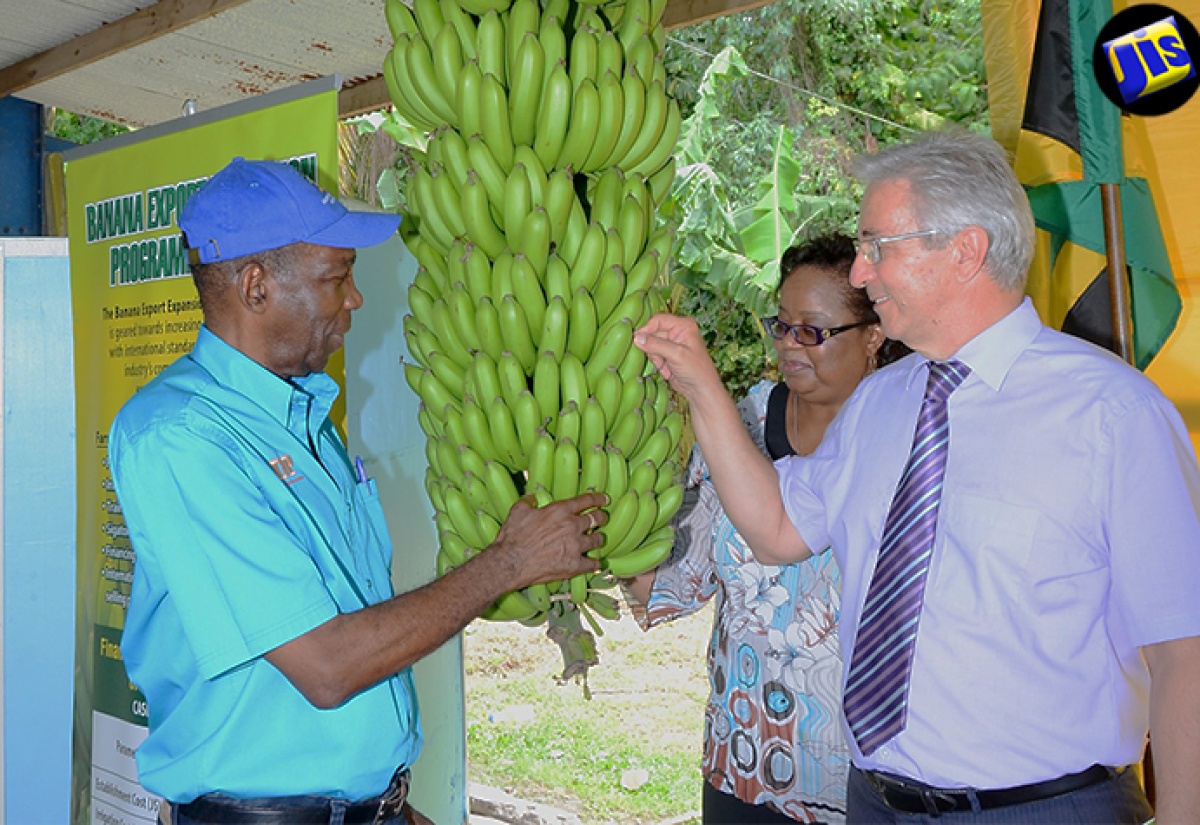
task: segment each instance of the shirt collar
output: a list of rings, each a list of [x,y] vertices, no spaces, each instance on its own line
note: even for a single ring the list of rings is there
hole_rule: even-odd
[[[1006,377],[1019,356],[1034,340],[1043,327],[1030,298],[1026,296],[1020,305],[1003,318],[966,343],[954,357],[971,368],[972,373],[976,375],[995,391],[999,391]]]
[[[999,391],[1008,373],[1019,356],[1032,342],[1043,327],[1030,298],[1026,296],[1021,304],[1006,316],[967,342],[953,357],[970,367],[972,374],[977,376],[995,391]],[[912,360],[905,386],[910,387],[919,379],[925,381],[925,368],[929,361],[918,356]]]
[[[339,386],[325,372],[314,373],[288,381],[276,375],[224,341],[202,324],[190,357],[209,373],[217,383],[249,399],[286,427],[294,431],[300,426],[315,432],[327,416],[339,393]]]

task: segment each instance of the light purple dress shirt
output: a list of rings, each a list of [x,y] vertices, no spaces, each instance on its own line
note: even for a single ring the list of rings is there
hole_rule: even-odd
[[[961,348],[954,356],[971,367],[971,375],[949,400],[950,449],[941,509],[913,666],[907,728],[868,759],[851,746],[857,767],[902,774],[939,787],[1001,788],[1049,779],[1096,764],[1125,765],[1141,760],[1148,726],[1149,675],[1139,647],[1200,633],[1200,470],[1185,427],[1176,410],[1151,381],[1104,350],[1043,326],[1027,298],[1019,308]],[[890,501],[907,457],[925,383],[926,361],[914,354],[869,377],[843,407],[816,454],[777,461],[782,492],[790,518],[810,548],[831,545],[843,571],[842,640],[844,662],[851,662],[855,633]]]

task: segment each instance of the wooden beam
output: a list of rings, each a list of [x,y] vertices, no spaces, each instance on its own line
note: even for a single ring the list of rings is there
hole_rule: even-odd
[[[774,0],[669,0],[663,15],[663,23],[668,30],[683,27],[716,18],[756,9],[774,2]]]
[[[78,37],[0,70],[0,98],[162,36],[242,4],[248,0],[161,0],[154,4]]]
[[[670,0],[664,12],[663,21],[667,29],[675,29],[723,16],[749,11],[770,4],[776,0]],[[380,75],[339,91],[339,117],[347,118],[387,108],[391,103],[384,78]]]
[[[384,78],[380,75],[350,87],[340,89],[338,96],[339,118],[347,118],[387,108],[392,105]]]

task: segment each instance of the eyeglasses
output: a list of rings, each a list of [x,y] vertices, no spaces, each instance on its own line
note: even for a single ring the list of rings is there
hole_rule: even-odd
[[[859,242],[859,249],[865,259],[873,265],[880,263],[882,254],[880,249],[881,245],[888,243],[940,234],[948,234],[953,230],[937,229],[929,229],[889,236],[865,238]]]
[[[780,340],[790,334],[793,340],[799,345],[807,347],[820,345],[830,338],[843,332],[856,328],[869,325],[876,322],[870,321],[862,321],[846,325],[830,328],[822,328],[807,324],[790,324],[781,320],[776,316],[770,316],[761,318],[762,327],[773,339]]]

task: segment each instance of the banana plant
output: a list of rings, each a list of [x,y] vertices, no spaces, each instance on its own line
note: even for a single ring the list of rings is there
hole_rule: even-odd
[[[795,138],[788,125],[777,126],[768,170],[753,188],[755,200],[747,204],[735,204],[725,184],[709,162],[714,150],[715,125],[721,120],[720,99],[729,85],[750,73],[736,47],[728,46],[713,60],[700,85],[696,107],[683,125],[676,160],[679,171],[671,192],[672,208],[678,222],[676,279],[687,288],[702,287],[728,297],[758,315],[769,314],[774,304],[774,290],[779,278],[778,263],[784,251],[802,237],[810,223],[835,205],[832,197],[797,193],[802,170],[793,150]]]

